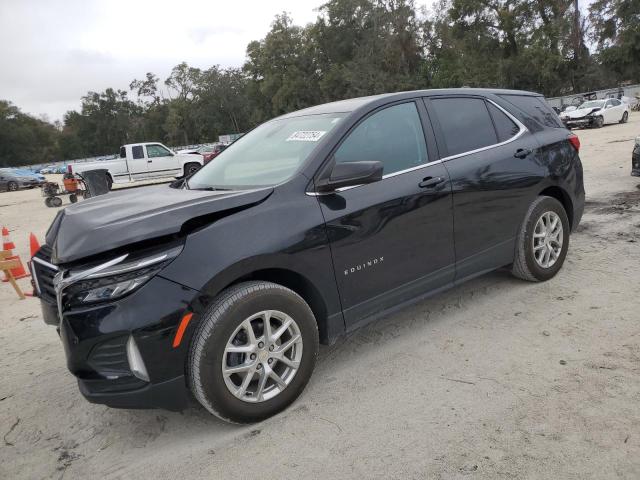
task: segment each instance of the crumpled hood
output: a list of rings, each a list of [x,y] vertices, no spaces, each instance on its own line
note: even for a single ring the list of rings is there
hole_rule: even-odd
[[[166,185],[127,189],[92,198],[70,206],[59,212],[46,234],[46,243],[53,248],[52,262],[62,264],[138,242],[178,233],[185,222],[195,218],[253,205],[263,201],[274,191],[271,187],[252,190],[236,191],[213,191],[191,190],[172,188]]]
[[[578,109],[573,111],[567,112],[563,112],[564,117],[572,119],[581,118],[595,111],[600,110],[599,106],[594,108],[588,108]]]

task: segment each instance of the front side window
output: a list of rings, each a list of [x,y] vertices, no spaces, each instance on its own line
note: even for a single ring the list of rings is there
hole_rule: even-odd
[[[427,150],[423,131],[420,119],[415,103],[411,102],[386,108],[373,114],[360,123],[349,135],[334,154],[335,163],[341,163],[363,161],[381,161],[384,167],[383,174],[385,175],[418,166],[427,162]]]
[[[471,151],[498,143],[498,138],[484,100],[477,98],[436,98],[431,101],[441,127],[449,156],[455,155]]]
[[[147,145],[146,147],[147,153],[147,157],[150,158],[170,156],[171,154],[167,149],[162,146],[158,145]]]
[[[289,179],[300,169],[320,140],[332,130],[345,117],[343,113],[321,114],[292,117],[273,120],[263,124],[234,142],[217,156],[215,162],[210,162],[191,177],[188,182],[189,189],[234,189],[276,185]]]
[[[615,106],[619,106],[621,105],[621,101],[617,99],[612,99],[614,100],[611,100],[612,105]]]

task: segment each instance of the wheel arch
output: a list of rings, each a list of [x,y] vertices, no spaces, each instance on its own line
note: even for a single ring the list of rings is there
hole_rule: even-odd
[[[569,222],[571,229],[573,229],[574,223],[574,212],[573,203],[569,194],[562,188],[558,186],[549,186],[540,192],[538,196],[548,196],[554,198],[560,202],[563,206],[568,216]]]
[[[327,320],[328,314],[326,305],[319,290],[308,278],[298,272],[284,268],[264,268],[247,273],[233,280],[220,290],[220,292],[234,285],[247,281],[265,281],[278,284],[290,289],[299,295],[310,307],[315,317],[321,341],[326,342],[328,337]]]

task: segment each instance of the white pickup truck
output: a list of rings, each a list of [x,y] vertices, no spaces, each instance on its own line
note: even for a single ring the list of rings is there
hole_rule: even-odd
[[[124,145],[120,148],[119,158],[109,160],[81,163],[69,164],[67,168],[70,173],[81,173],[88,170],[105,169],[109,171],[107,181],[110,188],[113,183],[125,183],[151,179],[179,177],[192,174],[203,165],[203,156],[198,154],[177,154],[161,143],[150,142]]]

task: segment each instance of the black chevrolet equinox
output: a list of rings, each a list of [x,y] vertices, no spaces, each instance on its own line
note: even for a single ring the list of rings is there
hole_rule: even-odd
[[[524,281],[544,281],[556,275],[566,258],[570,234],[583,216],[584,192],[578,138],[569,132],[539,94],[509,90],[452,89],[393,93],[324,104],[278,117],[252,130],[191,177],[170,184],[118,191],[67,207],[58,214],[47,232],[46,242],[33,259],[32,267],[45,321],[58,327],[70,370],[78,379],[80,391],[89,401],[114,407],[184,409],[192,394],[210,413],[232,422],[256,422],[283,410],[301,394],[313,371],[320,342],[329,344],[342,334],[408,304],[482,274],[505,266]]]

